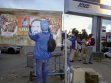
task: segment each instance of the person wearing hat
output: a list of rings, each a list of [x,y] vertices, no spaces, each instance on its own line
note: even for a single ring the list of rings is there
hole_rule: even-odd
[[[30,39],[34,40],[35,42],[34,53],[34,57],[36,60],[36,76],[37,74],[36,79],[36,83],[42,83],[42,77],[43,79],[43,83],[49,83],[48,78],[47,68],[48,66],[48,59],[51,58],[51,52],[47,52],[48,48],[47,50],[48,44],[47,45],[48,42],[50,37],[50,33],[51,35],[51,39],[53,36],[50,32],[50,29],[47,28],[49,28],[48,23],[46,20],[42,20],[40,23],[40,24],[42,31],[41,33],[34,34],[32,33],[31,28],[33,24],[34,23],[37,24],[38,21],[34,21],[32,24],[31,22],[31,26],[29,26],[29,32],[28,32]],[[37,25],[34,26],[37,27]],[[48,33],[47,31],[48,29]]]
[[[69,39],[72,43],[72,47],[70,57],[69,58],[70,62],[74,62],[73,58],[75,53],[75,41],[74,34],[70,35],[73,37]]]
[[[82,63],[85,64],[89,64],[87,63],[92,64],[93,64],[93,57],[92,52],[93,48],[95,45],[95,38],[91,36],[94,34],[89,34],[88,41],[87,39],[86,45],[88,48],[88,56],[86,62]]]

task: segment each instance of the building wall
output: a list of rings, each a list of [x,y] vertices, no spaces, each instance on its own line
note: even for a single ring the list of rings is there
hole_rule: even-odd
[[[107,42],[109,42],[110,41],[111,43],[111,36],[107,36]]]

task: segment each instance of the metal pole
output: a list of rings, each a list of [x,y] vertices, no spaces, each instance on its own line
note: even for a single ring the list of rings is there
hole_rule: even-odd
[[[20,48],[20,55],[22,55],[22,51],[23,47],[22,45]]]
[[[65,83],[67,83],[67,30],[65,30]]]
[[[101,40],[101,33],[102,21],[102,17],[97,16],[93,16],[92,27],[92,33],[94,34],[93,37],[94,37],[96,41],[96,45],[93,50],[93,51],[98,52],[100,52],[100,48]]]
[[[100,50],[101,38],[101,33],[102,29],[101,31],[102,25],[102,17],[99,17],[98,15],[97,20],[97,36],[96,45],[97,43],[96,47],[96,51],[99,52],[100,52],[101,48]]]

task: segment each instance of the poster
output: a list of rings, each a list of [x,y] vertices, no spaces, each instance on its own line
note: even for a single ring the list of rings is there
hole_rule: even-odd
[[[58,16],[54,16],[53,14],[47,14],[42,12],[41,14],[37,15],[17,15],[5,14],[1,14],[1,30],[0,45],[9,46],[9,45],[14,46],[33,46],[35,45],[35,41],[31,40],[29,37],[28,33],[29,29],[29,25],[33,26],[31,28],[32,33],[34,34],[41,33],[42,31],[41,27],[40,26],[40,22],[41,20],[45,20],[48,21],[49,27],[51,31],[52,35],[53,33],[53,38],[54,38],[56,42],[56,46],[59,47],[57,46],[61,46],[61,17],[58,13]]]
[[[1,35],[4,36],[10,36],[17,35],[17,26],[18,20],[16,16],[16,15],[5,14],[1,14]]]
[[[40,22],[41,20],[35,17],[31,17],[30,20],[31,30],[33,34],[41,33],[42,31],[41,27],[40,26]]]
[[[0,36],[1,34],[1,15],[0,17]]]
[[[17,16],[18,21],[17,28],[17,35],[28,35],[28,33],[29,27],[28,27],[30,24],[30,16]]]
[[[47,16],[49,17],[45,17],[45,21],[46,19],[49,23],[49,27],[53,35],[54,40],[55,39],[57,46],[61,46],[61,17],[53,17]]]

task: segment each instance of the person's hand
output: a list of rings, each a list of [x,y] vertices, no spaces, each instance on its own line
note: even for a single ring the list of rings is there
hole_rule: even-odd
[[[52,30],[50,28],[47,29]]]
[[[31,25],[29,25],[29,28],[31,28]]]

